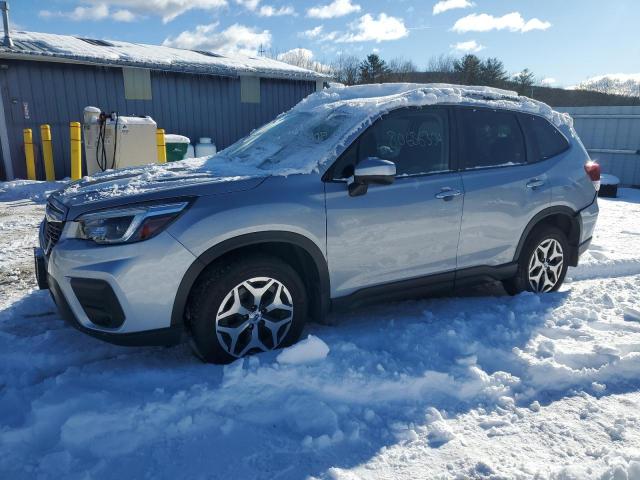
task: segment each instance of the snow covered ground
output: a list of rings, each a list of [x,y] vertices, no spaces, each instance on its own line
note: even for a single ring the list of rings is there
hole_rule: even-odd
[[[260,355],[224,367],[202,364],[190,354],[188,347],[127,349],[106,344],[75,331],[60,319],[47,292],[35,290],[30,246],[34,245],[46,191],[52,185],[16,182],[0,184],[0,478],[243,478],[270,479],[469,478],[640,479],[640,190],[622,189],[618,200],[601,200],[601,214],[593,246],[577,268],[569,270],[570,280],[558,294],[506,296],[497,284],[464,291],[454,297],[390,304],[333,316],[336,326],[309,325],[307,341],[286,351]]]

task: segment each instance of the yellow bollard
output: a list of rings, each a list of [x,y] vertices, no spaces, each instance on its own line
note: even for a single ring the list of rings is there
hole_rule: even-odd
[[[24,146],[25,156],[26,161],[27,177],[30,180],[36,180],[36,173],[34,151],[32,133],[32,129],[23,129]]]
[[[164,129],[157,129],[156,137],[157,143],[157,155],[159,164],[163,164],[167,162],[166,148],[165,133]]]
[[[71,176],[72,180],[78,180],[82,177],[81,150],[81,124],[78,122],[70,122],[71,155]]]
[[[46,124],[40,126],[41,133],[41,137],[43,157],[45,169],[46,181],[55,181],[55,174],[53,158],[52,147],[52,140],[50,126]]]

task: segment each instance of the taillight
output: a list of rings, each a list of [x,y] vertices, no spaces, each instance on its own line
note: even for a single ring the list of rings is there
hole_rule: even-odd
[[[590,160],[584,167],[587,174],[591,180],[596,190],[598,192],[600,188],[601,170],[600,165],[597,163]]]

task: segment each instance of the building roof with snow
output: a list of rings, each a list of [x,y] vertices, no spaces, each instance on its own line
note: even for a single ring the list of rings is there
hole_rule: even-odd
[[[318,80],[326,78],[325,75],[268,58],[221,54],[205,50],[192,50],[156,45],[97,39],[56,34],[20,31],[11,31],[14,47],[0,46],[0,59],[40,60],[110,66],[126,66],[187,73],[238,77],[242,75],[299,80]]]

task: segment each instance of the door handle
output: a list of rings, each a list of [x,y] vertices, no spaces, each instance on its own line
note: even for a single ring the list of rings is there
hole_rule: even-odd
[[[526,187],[530,189],[534,189],[543,186],[545,183],[545,181],[541,179],[535,178],[526,183]]]
[[[462,193],[460,190],[456,190],[452,189],[449,187],[443,187],[441,192],[435,195],[435,198],[443,200],[448,201],[454,198],[455,197],[462,195]]]

